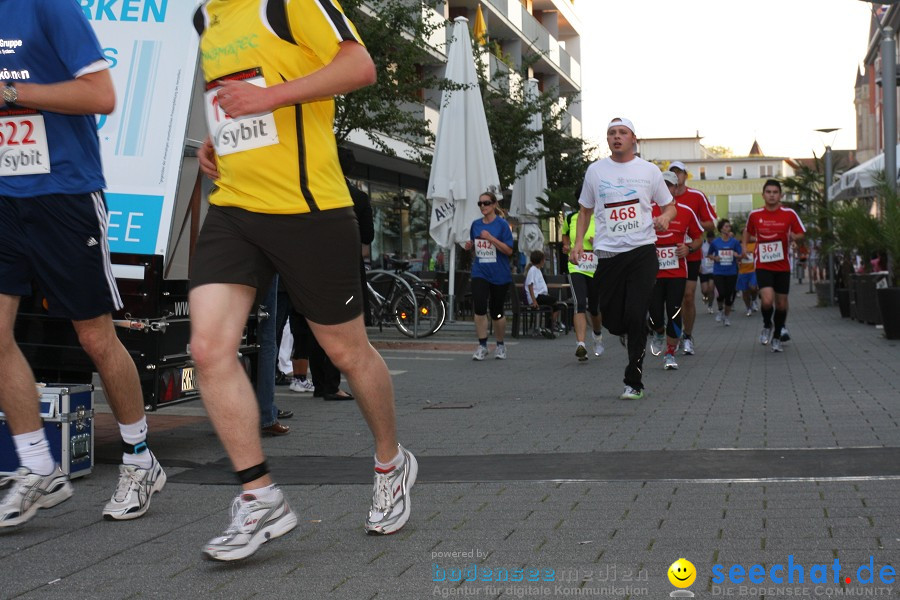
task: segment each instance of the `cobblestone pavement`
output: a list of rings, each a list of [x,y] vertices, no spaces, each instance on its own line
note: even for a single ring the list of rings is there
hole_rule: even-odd
[[[665,573],[679,556],[693,562],[698,578],[687,589],[697,597],[900,596],[891,568],[900,570],[900,536],[898,459],[900,450],[900,344],[883,339],[874,327],[839,319],[837,309],[815,308],[814,297],[795,287],[788,324],[793,339],[779,355],[757,344],[761,318],[734,315],[730,329],[716,324],[712,316],[698,313],[696,356],[679,356],[679,371],[664,371],[659,357],[646,357],[647,398],[639,402],[618,401],[626,356],[616,338],[607,339],[604,356],[576,363],[574,334],[554,339],[509,339],[509,360],[473,362],[474,337],[462,324],[420,342],[371,331],[394,376],[401,441],[421,458],[422,478],[413,491],[413,516],[405,529],[391,537],[366,537],[361,526],[372,494],[368,463],[373,451],[370,435],[353,403],[323,402],[278,388],[278,405],[295,410],[291,435],[264,440],[275,472],[300,520],[299,528],[237,565],[202,562],[199,547],[225,527],[233,486],[222,450],[198,403],[172,407],[151,415],[151,445],[169,471],[170,482],[146,516],[133,522],[105,522],[99,514],[114,485],[118,447],[112,418],[98,417],[98,464],[93,475],[76,481],[74,499],[37,517],[24,528],[0,534],[0,598],[287,598],[414,599],[438,597],[522,598],[549,597],[664,598],[675,590]]]

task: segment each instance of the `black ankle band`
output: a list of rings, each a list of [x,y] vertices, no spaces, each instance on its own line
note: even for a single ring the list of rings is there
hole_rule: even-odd
[[[130,444],[123,441],[122,444],[122,448],[124,453],[133,454],[140,454],[148,451],[149,449],[145,440],[136,444]]]
[[[269,474],[270,471],[266,461],[263,461],[262,463],[240,471],[234,471],[241,484],[248,484],[264,476]]]

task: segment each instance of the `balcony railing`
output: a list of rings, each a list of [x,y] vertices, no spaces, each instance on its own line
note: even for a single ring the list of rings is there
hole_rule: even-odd
[[[514,27],[520,31],[524,39],[535,47],[537,51],[543,54],[549,62],[557,67],[567,76],[579,85],[581,80],[581,71],[579,63],[567,53],[561,46],[558,40],[552,36],[542,24],[529,13],[519,0],[485,0],[496,8]]]

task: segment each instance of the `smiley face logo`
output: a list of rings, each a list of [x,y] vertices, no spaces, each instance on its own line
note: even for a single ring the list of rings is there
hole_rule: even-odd
[[[695,566],[689,561],[683,558],[680,558],[669,567],[667,572],[670,583],[677,588],[686,588],[693,584],[696,578],[697,572]]]

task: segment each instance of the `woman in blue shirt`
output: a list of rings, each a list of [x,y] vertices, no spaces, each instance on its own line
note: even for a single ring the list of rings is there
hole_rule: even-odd
[[[731,223],[726,219],[721,219],[717,225],[720,235],[709,243],[708,256],[714,260],[713,277],[718,295],[720,310],[716,317],[716,322],[724,322],[724,326],[730,326],[730,316],[735,298],[738,272],[738,263],[743,254],[741,244],[732,235]],[[724,303],[724,312],[721,308]]]
[[[495,359],[506,359],[506,351],[504,343],[505,323],[504,305],[509,285],[512,281],[509,262],[509,257],[513,251],[513,240],[510,226],[506,220],[502,218],[496,196],[490,192],[485,192],[479,197],[478,204],[483,217],[473,223],[470,229],[470,239],[465,246],[467,250],[474,248],[475,254],[471,274],[471,286],[476,329],[480,344],[473,355],[473,360],[483,361],[487,356],[487,314],[489,308],[497,343],[494,355]]]

